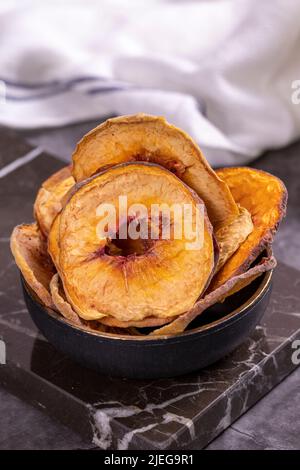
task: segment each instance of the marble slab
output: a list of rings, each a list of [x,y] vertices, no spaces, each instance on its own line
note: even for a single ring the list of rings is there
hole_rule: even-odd
[[[3,132],[0,127],[0,169],[4,167],[13,161],[24,156],[34,148],[28,143],[15,131],[11,129],[6,129]]]
[[[18,272],[9,252],[8,238],[14,224],[32,220],[32,204],[37,187],[46,176],[60,167],[62,163],[47,155],[43,155],[2,179],[0,189],[1,245],[0,290],[1,294],[0,327],[0,339],[5,340],[7,352],[7,364],[0,366],[0,384],[26,401],[36,406],[81,434],[85,440],[105,449],[179,449],[204,447],[243,413],[297,367],[292,361],[294,340],[300,339],[300,319],[299,300],[300,272],[280,263],[274,275],[274,286],[271,301],[263,320],[248,340],[232,354],[207,369],[180,378],[143,381],[103,377],[76,364],[55,350],[35,328],[27,312],[22,295]]]

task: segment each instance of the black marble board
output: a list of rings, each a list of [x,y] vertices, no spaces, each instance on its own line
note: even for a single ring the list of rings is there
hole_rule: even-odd
[[[274,275],[274,287],[271,302],[263,321],[246,343],[229,356],[208,369],[181,378],[150,381],[139,381],[102,377],[77,365],[59,353],[37,332],[28,315],[22,296],[18,273],[9,251],[9,235],[15,224],[32,220],[32,205],[36,191],[42,180],[62,165],[60,161],[42,153],[39,157],[2,178],[0,189],[1,213],[1,288],[0,337],[5,341],[7,350],[7,365],[0,365],[0,383],[27,401],[39,407],[80,433],[87,440],[103,448],[119,449],[163,449],[203,447],[228,426],[296,367],[292,361],[293,343],[300,335],[300,316],[298,312],[300,272],[281,264]]]

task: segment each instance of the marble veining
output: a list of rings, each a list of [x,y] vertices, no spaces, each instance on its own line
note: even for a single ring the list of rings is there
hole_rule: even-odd
[[[0,199],[11,201],[1,206],[1,245],[0,291],[1,299],[0,324],[0,336],[6,341],[9,362],[0,368],[0,383],[12,392],[81,433],[85,441],[106,449],[183,449],[204,447],[215,437],[230,425],[264,395],[274,387],[297,366],[291,362],[293,340],[300,339],[299,300],[300,272],[281,263],[274,274],[274,286],[270,304],[261,323],[244,343],[231,354],[210,367],[189,375],[176,378],[143,381],[103,377],[78,365],[54,349],[37,330],[26,311],[20,285],[18,272],[9,251],[9,236],[14,225],[32,220],[32,206],[37,188],[46,177],[60,167],[61,163],[45,154],[41,154],[29,163],[2,178],[0,189]]]
[[[179,437],[180,432],[169,435],[163,430],[168,423],[178,423],[186,428],[191,442],[197,440],[197,422],[202,422],[201,417],[207,410],[201,410],[191,418],[184,416],[180,407],[178,413],[167,411],[160,415],[156,411],[169,409],[171,405],[175,405],[192,398],[201,404],[201,393],[220,391],[220,385],[224,390],[217,399],[212,402],[211,407],[218,400],[224,402],[224,408],[222,413],[216,421],[213,435],[217,435],[229,426],[236,417],[236,408],[239,407],[239,415],[244,413],[251,404],[253,391],[250,386],[252,383],[256,394],[264,394],[272,385],[274,375],[280,366],[276,359],[276,348],[272,354],[260,351],[261,361],[257,363],[257,347],[261,338],[257,342],[251,338],[248,347],[249,357],[245,360],[232,360],[232,370],[236,369],[240,370],[234,383],[230,387],[230,381],[209,381],[185,382],[185,387],[192,388],[192,391],[178,392],[175,397],[155,403],[147,402],[144,407],[133,405],[129,406],[121,402],[96,403],[91,409],[93,432],[93,442],[101,448],[105,449],[114,448],[121,450],[133,448],[135,448],[134,441],[137,435],[143,434],[147,438],[147,433],[159,427],[159,431],[164,437],[164,443],[162,448],[175,448],[183,444]],[[124,420],[124,418],[143,416],[139,422],[143,423],[147,414],[151,415],[156,421],[146,425],[141,425],[130,431],[125,431],[116,441],[114,437],[113,421],[118,420]],[[264,374],[265,366],[267,362],[273,371],[273,375]],[[265,331],[265,327],[259,326],[255,330],[260,333]],[[165,388],[159,387],[166,392],[176,384],[172,384]],[[100,408],[92,412],[95,406]],[[205,417],[202,423],[205,424]]]

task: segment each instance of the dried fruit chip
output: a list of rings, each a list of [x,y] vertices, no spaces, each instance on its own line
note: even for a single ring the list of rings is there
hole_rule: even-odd
[[[57,272],[52,278],[50,284],[50,289],[53,302],[57,310],[61,315],[74,324],[79,325],[84,325],[84,323],[72,308],[66,299],[59,277]]]
[[[108,326],[99,322],[100,321],[88,321],[87,320],[85,329],[95,332],[112,334],[113,335],[117,335],[128,336],[126,335],[142,336],[142,335],[136,328],[132,327],[121,328]]]
[[[233,277],[213,291],[197,302],[192,309],[179,317],[167,325],[152,332],[151,335],[161,335],[178,334],[184,331],[191,322],[208,308],[216,303],[221,301],[228,296],[229,292],[234,293],[247,285],[260,275],[276,267],[276,260],[272,254],[270,253],[268,257],[262,259],[260,263],[251,268],[246,272]]]
[[[228,185],[237,203],[246,208],[251,214],[254,227],[252,232],[233,255],[228,260],[212,280],[209,291],[214,290],[223,284],[229,279],[237,274],[245,272],[262,251],[270,244],[281,220],[284,216],[286,211],[287,196],[287,192],[285,187],[281,180],[274,176],[262,171],[245,167],[240,168],[227,168],[218,170],[217,173]]]
[[[11,250],[14,256],[16,262],[24,278],[28,284],[44,304],[49,307],[53,307],[53,304],[49,290],[49,286],[51,279],[55,272],[55,269],[47,252],[46,244],[41,235],[36,223],[32,224],[15,226],[11,236]]]
[[[43,234],[47,237],[51,228],[53,221],[62,208],[62,200],[66,194],[75,183],[75,181],[71,173],[72,169],[70,165],[63,168],[54,174],[43,183],[37,195],[34,205],[34,215]]]
[[[57,311],[65,318],[74,325],[79,326],[83,329],[89,331],[113,334],[117,334],[140,335],[138,331],[133,328],[128,328],[124,331],[124,329],[107,326],[96,321],[86,321],[81,319],[74,311],[71,306],[66,299],[62,284],[59,277],[57,272],[52,278],[50,284],[50,288],[53,302]]]
[[[85,135],[78,144],[73,155],[73,174],[76,181],[81,181],[101,170],[122,163],[132,161],[145,161],[159,164],[174,173],[200,196],[206,206],[210,220],[214,226],[221,226],[231,221],[239,214],[237,206],[226,184],[216,174],[209,165],[195,142],[183,131],[167,123],[165,118],[141,114],[110,119]]]
[[[206,215],[204,205],[198,196],[170,172],[157,165],[141,163],[129,163],[114,167],[87,181],[72,195],[60,215],[60,227],[59,266],[66,296],[79,316],[88,320],[112,317],[122,321],[140,321],[150,317],[164,318],[173,317],[191,308],[207,284],[215,265],[215,250],[210,223]],[[185,203],[191,207],[194,241],[201,234],[198,245],[191,248],[191,240],[185,236],[155,239],[120,240],[117,235],[125,224],[138,223],[141,227],[151,221],[152,204],[164,204],[169,207],[176,203],[182,208]],[[102,218],[96,213],[102,203],[110,204],[119,211],[119,196],[126,194],[129,219],[120,219],[111,236],[113,240],[97,235],[97,227]],[[143,204],[147,212],[136,210],[130,213],[131,206],[136,203]],[[196,213],[200,219],[200,231],[196,231]],[[171,228],[175,222],[174,214],[171,210]]]
[[[216,239],[219,245],[220,253],[218,264],[216,270],[217,273],[220,269],[230,257],[238,249],[242,242],[244,242],[248,236],[253,230],[253,225],[251,215],[246,208],[240,207],[240,215],[229,224],[222,227],[216,231]]]
[[[57,270],[58,272],[59,270],[59,232],[60,218],[60,214],[58,214],[54,220],[54,221],[50,230],[48,238],[48,251]]]
[[[101,324],[113,327],[122,328],[128,328],[133,326],[137,328],[154,327],[160,326],[170,322],[173,318],[161,318],[149,317],[143,320],[138,321],[134,320],[130,321],[121,321],[116,319],[112,317],[105,317],[99,320]]]

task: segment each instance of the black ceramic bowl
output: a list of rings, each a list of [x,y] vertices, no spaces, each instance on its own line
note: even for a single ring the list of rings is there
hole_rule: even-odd
[[[270,271],[239,292],[225,300],[222,304],[217,304],[210,308],[192,322],[189,329],[183,333],[175,336],[156,337],[126,336],[103,333],[89,332],[79,327],[72,325],[54,311],[42,305],[22,278],[25,301],[32,319],[43,334],[58,350],[85,366],[94,369],[103,374],[135,378],[153,378],[177,376],[203,368],[215,362],[231,352],[245,340],[263,316],[270,298],[272,272]]]

